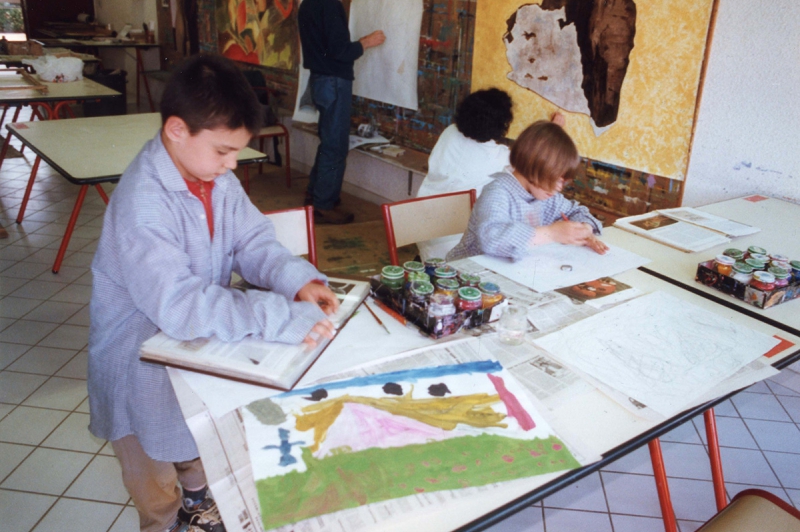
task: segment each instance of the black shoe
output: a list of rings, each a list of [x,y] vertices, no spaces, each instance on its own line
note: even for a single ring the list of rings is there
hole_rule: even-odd
[[[217,532],[225,532],[225,527],[222,521],[215,501],[211,497],[207,497],[201,503],[188,509],[183,505],[178,512],[178,517],[181,522],[188,525],[188,531]]]
[[[307,192],[304,198],[303,205],[306,206],[313,205],[313,197],[309,194]],[[341,205],[341,198],[338,198],[334,203],[334,207],[337,207]]]
[[[322,224],[341,225],[350,223],[354,221],[354,214],[337,208],[328,210],[314,209],[314,222],[317,224]]]

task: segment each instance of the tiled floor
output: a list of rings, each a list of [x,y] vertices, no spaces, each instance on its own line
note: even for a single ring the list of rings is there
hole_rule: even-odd
[[[88,269],[100,230],[104,205],[96,193],[90,191],[60,274],[49,272],[78,190],[43,164],[22,226],[14,223],[33,159],[28,151],[23,158],[5,160],[0,173],[0,223],[11,235],[0,243],[0,528],[3,532],[94,531],[132,532],[137,530],[137,516],[120,481],[120,470],[109,444],[93,437],[87,432],[86,351],[91,274]],[[716,409],[729,494],[757,485],[797,505],[800,501],[800,370],[789,369],[770,381],[758,384]],[[493,527],[492,531],[587,531],[643,532],[663,530],[647,448],[641,448],[610,466]],[[701,417],[683,425],[662,439],[675,508],[682,532],[693,530],[715,512]],[[339,237],[345,242],[348,228],[342,228]]]

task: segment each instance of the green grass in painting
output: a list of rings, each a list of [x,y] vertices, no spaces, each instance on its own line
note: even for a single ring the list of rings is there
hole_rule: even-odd
[[[292,472],[287,475],[256,481],[265,529],[344,509],[427,491],[436,491],[478,486],[579,467],[577,462],[558,438],[522,440],[493,435],[480,435],[390,449],[370,449],[353,453],[343,452],[321,460],[316,460],[306,448],[302,449],[302,457],[308,468],[304,473]]]

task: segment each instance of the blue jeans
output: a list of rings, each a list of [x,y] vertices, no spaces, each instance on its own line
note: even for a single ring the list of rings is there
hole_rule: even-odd
[[[319,112],[318,131],[320,142],[316,155],[315,162],[310,174],[307,194],[313,199],[314,208],[327,210],[332,209],[339,198],[343,181],[349,145],[350,119],[352,102],[352,81],[332,76],[312,74],[309,81],[312,92],[312,99]]]

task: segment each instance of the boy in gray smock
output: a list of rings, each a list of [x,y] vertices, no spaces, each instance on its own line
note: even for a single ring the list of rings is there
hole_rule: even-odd
[[[123,481],[137,507],[141,531],[225,531],[208,489],[197,447],[183,417],[164,366],[138,360],[141,343],[160,331],[182,341],[215,335],[223,341],[237,341],[247,336],[288,343],[315,343],[315,338],[332,337],[333,328],[318,304],[335,313],[339,303],[325,284],[327,279],[308,262],[294,256],[276,241],[274,227],[248,199],[234,173],[237,155],[260,128],[260,105],[241,72],[233,63],[219,56],[194,56],[176,70],[164,92],[161,105],[162,129],[147,143],[122,176],[108,206],[93,267],[88,387],[91,413],[90,430],[97,437],[110,440],[122,467]],[[228,286],[233,271],[252,284],[269,288],[272,292],[235,290]]]

